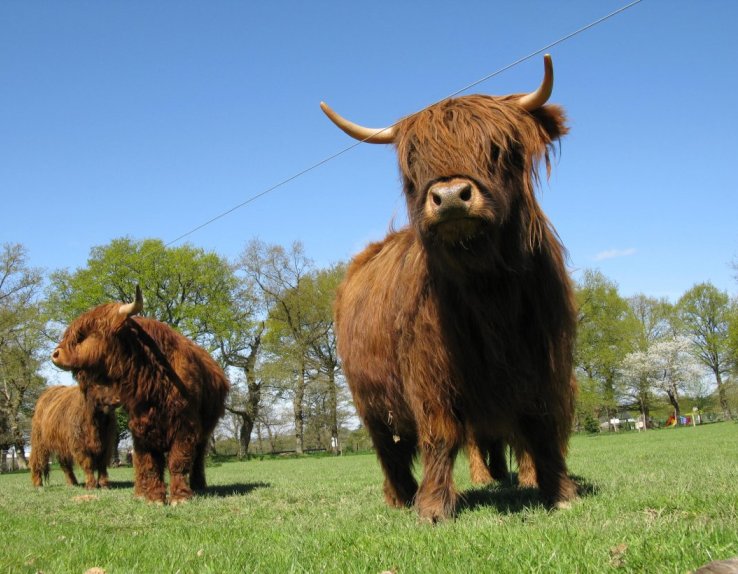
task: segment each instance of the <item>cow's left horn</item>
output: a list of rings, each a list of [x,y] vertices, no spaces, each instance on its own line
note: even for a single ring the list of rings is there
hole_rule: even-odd
[[[553,87],[553,69],[552,60],[550,54],[544,55],[544,78],[542,83],[536,91],[523,96],[518,100],[518,104],[528,111],[533,111],[539,108],[545,104],[551,95]]]
[[[369,143],[382,144],[394,143],[395,132],[393,127],[381,128],[368,128],[354,123],[344,118],[331,109],[324,101],[320,103],[321,108],[333,123],[350,136],[360,141]]]
[[[131,316],[140,313],[143,309],[143,299],[141,290],[139,285],[136,285],[135,301],[127,304],[121,304],[118,310],[119,315]]]

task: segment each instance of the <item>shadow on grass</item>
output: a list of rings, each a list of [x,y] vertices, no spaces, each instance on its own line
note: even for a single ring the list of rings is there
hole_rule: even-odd
[[[110,481],[108,488],[112,490],[123,489],[131,489],[135,486],[133,481]]]
[[[480,507],[493,507],[502,514],[511,514],[518,513],[530,508],[544,506],[544,503],[540,496],[538,489],[527,487],[517,487],[517,476],[513,473],[511,481],[502,483],[494,483],[488,486],[481,486],[464,491],[461,495],[458,508],[458,512],[470,511]],[[572,475],[571,477],[577,485],[578,494],[581,498],[598,495],[597,487],[582,477]]]
[[[271,488],[272,484],[264,482],[255,482],[251,483],[242,483],[208,486],[205,491],[198,492],[198,495],[204,497],[227,497],[248,494],[257,489],[262,488]]]
[[[196,492],[197,495],[203,497],[225,497],[249,494],[251,492],[259,488],[270,488],[271,484],[263,482],[256,482],[252,483],[240,483],[209,486],[203,491]],[[134,489],[134,482],[130,481],[111,481],[108,488],[112,490],[125,489]]]

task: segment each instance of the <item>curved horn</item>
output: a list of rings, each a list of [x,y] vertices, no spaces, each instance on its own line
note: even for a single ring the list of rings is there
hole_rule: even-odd
[[[143,300],[141,290],[139,285],[136,285],[136,290],[135,299],[133,302],[126,304],[121,304],[118,310],[118,314],[128,316],[134,315],[140,313],[143,309]]]
[[[544,56],[544,78],[539,88],[533,92],[520,97],[518,104],[528,111],[533,111],[544,105],[551,95],[553,87],[553,69],[552,60],[549,53]]]
[[[320,103],[321,108],[333,123],[350,136],[360,141],[369,143],[382,144],[394,143],[395,131],[393,127],[381,128],[377,129],[364,127],[354,123],[344,118],[331,109],[324,101]]]

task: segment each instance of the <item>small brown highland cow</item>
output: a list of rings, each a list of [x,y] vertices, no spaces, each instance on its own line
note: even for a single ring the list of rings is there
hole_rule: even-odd
[[[165,503],[167,490],[163,471],[168,468],[170,476],[170,503],[175,504],[191,498],[194,490],[205,490],[205,459],[208,441],[218,421],[223,414],[229,383],[220,367],[205,350],[164,323],[152,319],[134,316],[143,310],[141,291],[137,286],[135,301],[129,304],[113,303],[101,305],[83,314],[70,324],[52,355],[52,361],[57,367],[72,371],[77,378],[103,385],[113,385],[120,389],[121,402],[129,416],[129,427],[133,438],[135,475],[134,494],[153,502]]]
[[[79,484],[72,469],[75,461],[85,472],[85,488],[107,487],[109,483],[107,472],[118,436],[115,409],[121,402],[116,388],[92,386],[84,392],[77,386],[53,386],[45,390],[38,399],[32,419],[30,468],[32,481],[38,488],[49,475],[49,461],[51,454],[56,454],[69,486]]]

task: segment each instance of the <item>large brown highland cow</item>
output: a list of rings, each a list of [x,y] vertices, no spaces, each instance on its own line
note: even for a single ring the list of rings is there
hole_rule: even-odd
[[[52,361],[56,366],[96,384],[115,385],[119,388],[122,404],[129,414],[129,427],[133,438],[135,477],[134,494],[158,503],[166,502],[165,464],[170,472],[170,503],[176,504],[190,498],[195,490],[203,490],[206,486],[204,465],[208,440],[223,412],[229,384],[222,370],[207,352],[166,324],[149,318],[133,317],[144,309],[141,293],[137,286],[135,302],[127,304],[104,304],[86,312],[69,325],[61,341],[52,354]]]
[[[32,481],[38,488],[49,475],[49,457],[55,453],[69,485],[78,485],[73,470],[75,460],[85,473],[85,488],[107,487],[109,483],[107,471],[118,435],[115,409],[121,403],[116,387],[92,387],[83,392],[79,386],[53,386],[45,390],[37,401],[32,419],[30,468]]]
[[[575,309],[562,246],[536,198],[537,165],[543,159],[548,170],[550,149],[567,131],[563,109],[545,104],[553,87],[553,68],[547,55],[543,84],[532,94],[497,97],[478,95],[447,99],[382,130],[365,128],[342,118],[322,103],[323,110],[339,127],[354,138],[373,143],[393,143],[397,148],[410,225],[365,248],[353,261],[338,294],[335,309],[339,351],[358,411],[371,435],[385,476],[384,491],[388,504],[401,507],[414,502],[422,518],[433,521],[454,515],[457,497],[452,480],[452,468],[458,450],[468,444],[476,450],[475,461],[489,455],[493,474],[506,474],[503,445],[512,444],[523,464],[526,481],[537,483],[546,503],[561,507],[576,496],[575,483],[568,477],[565,459],[576,391],[571,367],[575,333]],[[411,470],[418,450],[425,468],[419,488]]]

